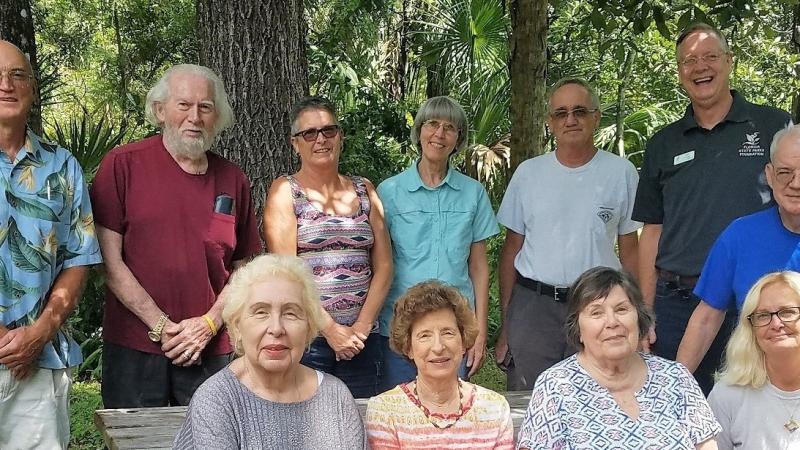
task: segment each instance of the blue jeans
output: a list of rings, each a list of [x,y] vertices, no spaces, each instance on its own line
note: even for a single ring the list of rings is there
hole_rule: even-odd
[[[371,333],[365,343],[365,347],[351,360],[336,361],[335,353],[324,337],[317,337],[303,356],[301,363],[309,367],[335,376],[343,381],[355,398],[368,398],[378,394],[383,362],[381,336],[377,333]]]
[[[668,287],[666,282],[658,279],[655,299],[654,310],[656,317],[656,341],[652,349],[653,353],[666,359],[675,360],[678,348],[685,332],[689,320],[700,300],[692,291],[690,287]],[[737,312],[728,311],[720,330],[703,360],[693,374],[703,392],[707,397],[713,387],[713,376],[720,366],[723,352],[733,329],[737,318]]]
[[[380,386],[380,391],[384,392],[389,390],[400,384],[415,380],[417,373],[415,365],[407,358],[403,355],[394,352],[389,345],[389,338],[385,336],[381,336],[384,360],[383,367],[383,374]],[[466,357],[463,358],[459,372],[459,376],[466,381],[469,368],[466,364]]]

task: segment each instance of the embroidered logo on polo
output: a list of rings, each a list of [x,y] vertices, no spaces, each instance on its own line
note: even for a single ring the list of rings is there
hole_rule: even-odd
[[[742,144],[738,151],[740,157],[751,157],[764,156],[766,152],[765,148],[761,146],[760,140],[759,131],[755,131],[755,132],[751,134],[745,133],[745,140]]]
[[[602,206],[600,206],[597,215],[603,222],[607,224],[608,223],[612,220],[614,216],[613,212],[613,208],[606,207]]]

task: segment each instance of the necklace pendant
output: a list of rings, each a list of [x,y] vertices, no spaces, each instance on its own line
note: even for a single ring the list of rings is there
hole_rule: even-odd
[[[788,432],[792,433],[799,429],[800,427],[800,423],[793,418],[790,418],[783,426]]]

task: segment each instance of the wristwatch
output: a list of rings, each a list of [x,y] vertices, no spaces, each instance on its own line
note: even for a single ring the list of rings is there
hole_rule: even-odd
[[[161,341],[161,337],[162,331],[166,323],[168,316],[162,313],[159,318],[154,328],[148,332],[148,338],[153,342],[157,343]]]

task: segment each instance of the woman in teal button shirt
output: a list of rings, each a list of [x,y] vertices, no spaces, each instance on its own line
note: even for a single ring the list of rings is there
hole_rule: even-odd
[[[409,359],[389,349],[388,336],[395,301],[411,286],[429,279],[436,279],[454,286],[468,299],[478,319],[479,334],[474,345],[467,350],[461,377],[469,377],[479,369],[484,359],[487,331],[489,273],[485,239],[500,232],[485,189],[479,182],[458,172],[449,165],[450,157],[465,146],[468,141],[468,126],[465,112],[459,104],[449,97],[433,97],[422,104],[416,116],[411,133],[412,144],[419,150],[420,158],[408,169],[380,184],[377,192],[384,203],[385,215],[394,250],[394,280],[379,317],[384,346],[384,364],[382,388],[386,390],[415,378],[417,371]]]

